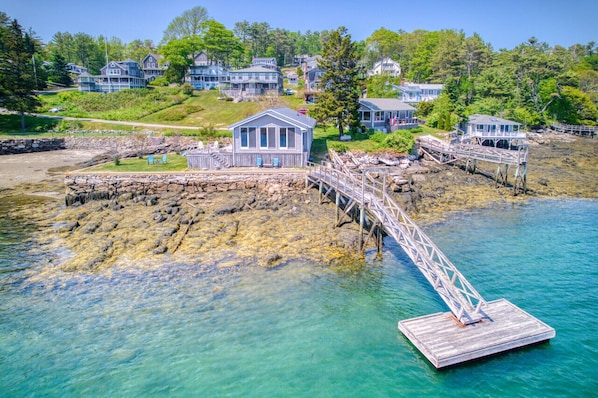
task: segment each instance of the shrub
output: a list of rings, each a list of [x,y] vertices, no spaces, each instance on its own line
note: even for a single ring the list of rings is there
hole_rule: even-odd
[[[394,149],[400,152],[404,153],[408,153],[412,150],[415,143],[414,137],[409,131],[405,130],[398,130],[398,131],[388,134],[383,142],[384,147]]]
[[[370,136],[370,140],[382,144],[387,137],[388,136],[384,133],[379,131],[374,131]]]
[[[119,166],[120,164],[120,156],[117,154],[116,153],[113,157],[113,161],[115,166]]]
[[[333,142],[328,142],[328,144],[329,148],[335,150],[336,152],[343,153],[348,151],[349,149],[349,147],[345,144],[341,142],[331,141]]]
[[[188,96],[192,96],[193,94],[194,89],[192,85],[188,83],[186,83],[181,86],[181,91],[184,95]]]

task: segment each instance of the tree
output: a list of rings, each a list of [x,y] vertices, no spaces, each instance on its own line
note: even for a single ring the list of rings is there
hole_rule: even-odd
[[[166,63],[167,61],[169,65],[164,74],[169,83],[183,83],[186,71],[191,65],[194,60],[188,56],[198,51],[204,46],[198,36],[187,36],[181,39],[174,39],[170,41],[165,45],[161,47],[160,52],[163,56]]]
[[[137,39],[127,43],[125,48],[124,55],[125,58],[129,58],[136,61],[141,65],[142,61],[146,56],[154,51],[154,46],[152,41],[147,39],[142,41],[142,40]]]
[[[25,130],[25,112],[33,111],[39,104],[34,92],[36,86],[35,73],[33,65],[33,60],[36,49],[36,44],[34,40],[28,33],[24,33],[16,19],[9,23],[6,14],[0,13],[0,23],[4,24],[0,28],[0,105],[10,110],[19,112],[21,116],[21,129]]]
[[[322,57],[318,62],[319,67],[323,69],[324,73],[321,79],[321,87],[324,91],[317,97],[315,115],[320,122],[329,119],[334,119],[339,131],[339,135],[343,136],[344,126],[357,127],[359,120],[358,114],[360,91],[360,77],[362,73],[358,64],[358,59],[355,46],[344,26],[330,32],[329,39],[323,43]]]
[[[207,9],[200,6],[195,7],[186,11],[181,15],[172,20],[164,32],[162,43],[163,45],[175,39],[182,39],[182,37],[200,35],[204,30],[205,26],[205,22],[209,19]]]
[[[52,57],[51,66],[49,73],[49,80],[60,85],[68,87],[73,83],[71,78],[67,69],[67,64],[65,60],[60,53],[54,53]]]
[[[226,29],[224,25],[214,20],[210,20],[205,23],[206,28],[203,35],[203,47],[212,63],[220,61],[226,64],[230,63],[231,58],[238,59],[241,57],[243,48],[239,40],[234,35],[232,31]]]
[[[382,74],[380,75],[373,75],[367,78],[367,91],[368,97],[373,98],[397,98],[397,90],[393,86],[393,84],[400,84],[400,78],[392,78],[386,74]]]

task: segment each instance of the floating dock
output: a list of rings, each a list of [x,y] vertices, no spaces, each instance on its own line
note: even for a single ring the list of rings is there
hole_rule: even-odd
[[[555,337],[556,333],[554,329],[504,299],[487,302],[483,310],[485,315],[481,321],[473,324],[465,325],[458,323],[452,313],[438,313],[400,321],[398,325],[399,329],[437,369],[441,369],[530,345],[545,342]]]

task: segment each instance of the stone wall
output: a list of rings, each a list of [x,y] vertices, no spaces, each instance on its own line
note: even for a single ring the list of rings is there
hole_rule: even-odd
[[[188,195],[203,195],[210,192],[246,189],[254,189],[272,196],[280,196],[288,192],[305,188],[306,171],[261,172],[228,172],[146,173],[72,173],[65,176],[66,195],[65,199],[66,205],[82,204],[91,200],[113,199],[123,195],[135,196],[146,195],[158,195],[163,193],[172,192]]]
[[[0,155],[18,154],[36,152],[60,150],[61,149],[66,149],[66,143],[64,138],[45,138],[43,139],[4,139],[0,140]]]

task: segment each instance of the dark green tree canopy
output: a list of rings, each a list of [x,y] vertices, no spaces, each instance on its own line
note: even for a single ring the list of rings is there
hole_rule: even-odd
[[[359,121],[358,108],[359,110],[360,86],[362,73],[356,48],[344,26],[330,33],[329,38],[324,42],[321,58],[318,62],[319,67],[325,71],[321,79],[321,87],[324,93],[319,93],[316,103],[316,109],[314,114],[319,121],[334,120],[339,130],[339,135],[343,136],[344,126],[356,127]]]
[[[36,79],[36,71],[34,67],[34,56],[40,45],[28,33],[24,33],[17,20],[9,21],[6,14],[1,13],[0,19],[0,105],[10,110],[19,112],[21,116],[21,128],[25,130],[25,112],[31,112],[40,104],[34,92],[39,85]]]

